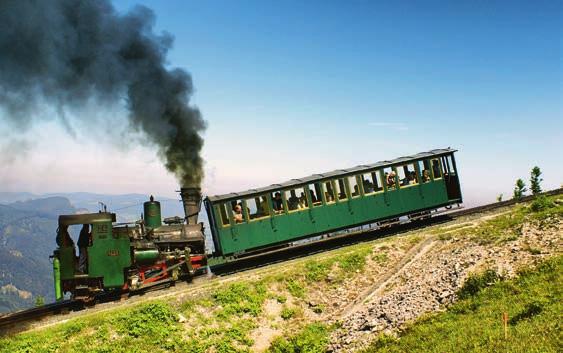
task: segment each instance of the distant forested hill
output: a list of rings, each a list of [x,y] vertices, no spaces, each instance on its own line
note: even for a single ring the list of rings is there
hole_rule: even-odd
[[[52,267],[49,260],[49,256],[55,247],[55,237],[57,225],[57,218],[59,214],[70,214],[75,213],[75,209],[66,198],[58,197],[50,197],[42,199],[15,202],[8,205],[0,205],[0,312],[4,312],[31,306],[37,296],[44,296],[48,302],[53,300],[53,290]]]

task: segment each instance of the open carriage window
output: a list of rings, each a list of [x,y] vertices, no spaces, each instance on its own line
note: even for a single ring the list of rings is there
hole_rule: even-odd
[[[456,173],[454,169],[452,158],[452,155],[447,155],[449,156],[442,157],[442,166],[444,170],[444,174],[452,175],[456,175]]]
[[[301,187],[285,191],[285,195],[287,202],[288,207],[288,211],[293,211],[308,208],[308,204],[307,199],[305,195],[305,189]]]
[[[275,215],[276,214],[282,214],[284,211],[284,204],[281,191],[276,191],[271,194],[272,204],[272,209]]]
[[[434,179],[438,179],[442,177],[441,165],[439,159],[432,159],[431,163],[432,165],[432,170],[434,177]]]
[[[347,198],[345,186],[345,182],[344,178],[342,178],[334,180],[335,192],[335,196],[339,197],[338,198],[338,200],[346,200]]]
[[[353,176],[348,177],[348,181],[351,195],[352,199],[353,198],[359,197],[361,195],[357,179],[357,175],[356,177],[355,175]]]
[[[373,180],[373,176],[369,173],[366,173],[361,175],[362,180],[362,184],[364,192],[365,195],[371,194],[375,192]]]
[[[386,179],[382,182],[386,183],[388,191],[389,190],[395,190],[397,187],[397,177],[396,173],[394,169],[390,167],[386,167],[385,169],[384,167],[384,179]]]
[[[426,160],[420,160],[422,161],[418,161],[419,169],[421,174],[420,181],[422,183],[426,183],[431,181],[430,161]]]
[[[316,183],[312,184],[309,184],[309,192],[313,207],[322,205],[322,198],[321,194],[322,192],[321,188],[320,183]]]
[[[414,185],[418,183],[418,177],[416,172],[415,169],[414,163],[409,163],[411,164],[404,165],[397,168],[400,184],[402,186]]]
[[[326,181],[324,182],[323,183],[323,190],[327,204],[334,203],[335,201],[335,195],[333,187],[331,181]]]
[[[373,182],[374,190],[375,192],[379,192],[383,191],[383,182],[381,179],[381,172],[380,170],[376,170],[376,171],[371,172],[371,174]]]
[[[257,196],[253,198],[246,200],[246,205],[248,209],[249,215],[250,220],[266,217],[270,215],[267,198],[265,195]]]
[[[245,218],[244,215],[243,205],[242,200],[232,200],[230,203],[230,210],[232,214],[234,222],[237,224],[239,223],[243,223]]]
[[[228,215],[227,204],[225,204],[224,203],[216,206],[219,211],[222,226],[224,226],[225,227],[230,225],[230,223]]]

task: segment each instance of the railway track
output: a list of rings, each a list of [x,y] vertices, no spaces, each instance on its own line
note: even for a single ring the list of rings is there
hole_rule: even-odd
[[[216,265],[211,267],[211,271],[218,276],[225,276],[254,268],[261,267],[338,248],[423,228],[432,225],[449,222],[461,217],[481,213],[527,201],[533,200],[534,196],[527,196],[518,201],[510,200],[469,208],[462,208],[431,213],[432,217],[415,219],[405,223],[399,221],[376,227],[370,226],[352,231],[344,232],[314,241],[240,258],[233,262]],[[64,314],[73,311],[85,310],[88,306],[82,302],[73,300],[58,302],[16,312],[0,315],[0,336],[19,331],[17,326],[27,322],[34,321],[50,316]],[[96,298],[96,303],[104,303],[122,300],[130,296],[143,294],[152,291],[167,288],[175,284],[170,280],[159,282],[131,293],[119,294],[107,293]],[[563,188],[542,193],[547,196],[563,194]]]

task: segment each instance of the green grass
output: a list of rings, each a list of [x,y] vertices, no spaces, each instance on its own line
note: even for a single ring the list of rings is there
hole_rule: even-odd
[[[295,335],[288,337],[280,337],[274,340],[268,351],[271,353],[315,353],[326,352],[329,341],[329,336],[330,328],[325,325],[317,323],[309,324],[300,332]]]
[[[557,223],[553,219],[563,217],[563,205],[559,205],[553,201],[558,197],[556,196],[549,197],[541,196],[533,201],[530,205],[521,205],[517,206],[509,213],[501,215],[484,222],[477,227],[457,230],[447,234],[445,238],[449,239],[455,235],[464,237],[473,240],[482,245],[495,244],[500,244],[518,239],[521,235],[522,227],[525,222],[538,222],[541,228],[548,228],[553,226]]]
[[[216,305],[222,308],[216,312],[216,315],[221,318],[227,318],[233,315],[238,315],[246,313],[250,314],[252,316],[256,316],[262,312],[262,304],[267,296],[266,286],[260,282],[252,284],[242,282],[233,284],[225,288],[218,289],[212,296]]]
[[[563,345],[560,320],[563,311],[562,292],[563,255],[548,260],[535,269],[524,270],[517,279],[503,281],[490,272],[475,277],[461,290],[464,298],[452,306],[445,312],[428,316],[409,326],[397,338],[384,335],[379,336],[366,352],[560,352]],[[503,324],[501,319],[503,311],[509,314],[508,339],[504,338]]]

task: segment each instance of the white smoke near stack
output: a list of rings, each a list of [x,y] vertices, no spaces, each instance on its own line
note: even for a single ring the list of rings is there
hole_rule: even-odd
[[[68,117],[64,113],[67,108],[80,112],[80,108],[95,100],[100,105],[120,103],[125,98],[128,111],[126,132],[141,133],[155,146],[167,169],[175,175],[182,186],[199,186],[203,177],[203,161],[200,154],[203,143],[200,133],[205,129],[205,123],[198,109],[189,104],[193,89],[191,76],[183,69],[166,69],[166,56],[174,39],[168,34],[154,34],[153,29],[155,18],[151,9],[140,6],[125,14],[118,14],[108,0],[90,1],[66,0],[1,0],[0,8],[0,108],[12,125],[20,131],[28,129],[40,118],[38,112],[45,103],[58,111],[60,124],[71,132],[68,119],[86,119],[87,114]]]

